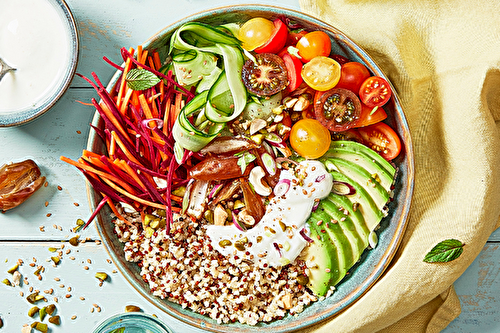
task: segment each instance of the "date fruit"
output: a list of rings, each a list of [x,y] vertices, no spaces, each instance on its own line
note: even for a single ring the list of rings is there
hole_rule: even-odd
[[[6,164],[0,168],[0,210],[6,211],[21,204],[43,185],[45,181],[45,177],[41,176],[40,170],[36,163],[33,160],[29,159],[21,162]]]

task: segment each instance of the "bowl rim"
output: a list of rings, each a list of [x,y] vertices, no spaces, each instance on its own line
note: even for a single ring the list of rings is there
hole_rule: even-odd
[[[406,117],[400,100],[391,82],[370,56],[358,45],[345,34],[330,24],[310,15],[297,10],[273,5],[257,4],[247,5],[242,4],[236,5],[215,7],[197,12],[169,24],[146,40],[142,45],[144,49],[148,47],[158,39],[163,33],[172,32],[183,23],[190,21],[203,19],[220,12],[225,13],[234,13],[251,9],[273,13],[269,16],[288,15],[293,15],[316,25],[321,26],[349,45],[358,56],[365,61],[371,72],[384,78],[389,82],[393,90],[394,112],[398,119],[398,124],[404,133],[397,133],[403,136],[405,159],[401,164],[405,164],[406,179],[407,185],[404,189],[404,198],[397,204],[400,205],[396,230],[372,272],[363,284],[352,290],[349,294],[349,298],[344,300],[327,311],[319,311],[313,314],[305,324],[302,320],[295,320],[285,325],[269,325],[276,321],[255,326],[236,327],[224,324],[220,325],[204,315],[202,319],[193,318],[194,312],[187,316],[172,308],[173,303],[162,300],[143,288],[140,281],[136,281],[129,278],[133,273],[129,268],[121,264],[120,259],[110,244],[105,241],[108,235],[102,224],[101,213],[97,217],[96,228],[105,246],[106,250],[117,266],[119,271],[138,293],[151,303],[169,315],[199,329],[215,332],[251,332],[262,331],[269,332],[294,331],[306,328],[337,316],[362,298],[381,277],[388,268],[401,242],[408,223],[409,212],[412,200],[414,184],[414,159],[413,146]],[[91,209],[95,209],[98,199],[91,187],[87,182],[87,192]],[[87,149],[92,148],[98,135],[92,129],[89,134]],[[116,71],[107,87],[108,91],[113,87],[121,71]],[[97,126],[101,119],[97,111],[91,124]]]
[[[5,115],[0,115],[0,128],[5,127],[10,127],[22,125],[28,123],[44,114],[52,108],[56,104],[69,88],[76,72],[77,66],[79,62],[79,30],[74,15],[65,0],[47,0],[54,8],[59,7],[64,15],[64,20],[68,25],[69,31],[69,49],[70,59],[68,68],[65,75],[61,79],[63,80],[56,86],[57,91],[54,95],[50,96],[50,100],[38,107],[25,109],[18,112],[10,112]]]

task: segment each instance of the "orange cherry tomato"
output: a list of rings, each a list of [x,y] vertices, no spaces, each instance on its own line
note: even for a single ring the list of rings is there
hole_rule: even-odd
[[[331,51],[331,41],[329,36],[325,32],[321,31],[315,31],[308,33],[301,38],[300,38],[296,45],[297,50],[298,48],[298,53],[302,58],[301,60],[304,62],[308,62],[312,59],[317,56],[329,56]]]
[[[298,154],[307,159],[315,159],[320,157],[326,153],[330,146],[331,138],[330,131],[317,120],[307,118],[309,119],[302,119],[294,124],[290,133],[290,143],[292,147]]]

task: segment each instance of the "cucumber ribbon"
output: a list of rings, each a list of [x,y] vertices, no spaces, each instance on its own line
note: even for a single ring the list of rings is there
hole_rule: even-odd
[[[246,105],[247,97],[247,91],[241,79],[241,72],[244,62],[244,58],[240,46],[241,42],[235,37],[227,33],[228,29],[223,27],[215,27],[197,22],[191,22],[185,24],[175,31],[170,41],[170,53],[182,54],[183,66],[189,66],[191,61],[199,62],[199,58],[208,59],[207,54],[216,54],[221,56],[223,60],[223,71],[219,73],[217,79],[211,78],[213,83],[209,89],[202,91],[191,100],[180,112],[173,129],[173,134],[177,145],[192,151],[198,151],[216,137],[225,127],[225,123],[235,119],[241,114]],[[190,118],[195,119],[192,124]]]

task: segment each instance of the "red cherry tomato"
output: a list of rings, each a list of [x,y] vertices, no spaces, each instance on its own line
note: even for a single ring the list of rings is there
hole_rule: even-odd
[[[391,160],[398,156],[401,150],[401,142],[397,134],[391,127],[384,123],[379,122],[379,123],[371,125],[366,127],[362,127],[357,129],[359,133],[363,139],[365,145],[366,145],[378,153],[387,160]]]
[[[387,118],[387,115],[385,111],[382,107],[377,107],[375,111],[372,110],[375,108],[371,108],[361,103],[362,109],[361,107],[361,112],[359,118],[356,122],[356,124],[352,127],[363,127],[371,125],[382,121]]]
[[[371,75],[367,68],[362,64],[358,62],[347,62],[341,66],[341,73],[340,80],[335,87],[348,89],[355,93],[359,92],[361,85]]]
[[[335,60],[341,65],[343,65],[351,61],[347,58],[341,55],[335,54],[334,54],[330,56],[330,57]]]
[[[298,88],[303,81],[301,74],[302,66],[302,62],[296,57],[287,52],[282,55],[282,59],[284,60],[287,70],[288,78],[289,83],[287,87],[287,91],[291,92]]]
[[[304,62],[308,62],[312,59],[317,56],[324,56],[328,57],[331,51],[331,41],[329,36],[325,32],[321,31],[313,31],[305,35],[298,41],[296,46],[299,54],[302,58],[301,60]]]
[[[382,106],[388,102],[392,94],[390,86],[386,80],[377,76],[373,76],[366,79],[362,84],[359,90],[359,96],[362,102],[369,107]]]
[[[288,34],[288,28],[281,20],[277,19],[273,21],[275,27],[273,32],[269,40],[263,45],[253,50],[257,53],[276,53],[282,49],[285,45],[287,40]]]
[[[308,33],[306,30],[302,30],[297,32],[291,31],[289,32],[286,44],[288,46],[295,46],[300,39]]]

